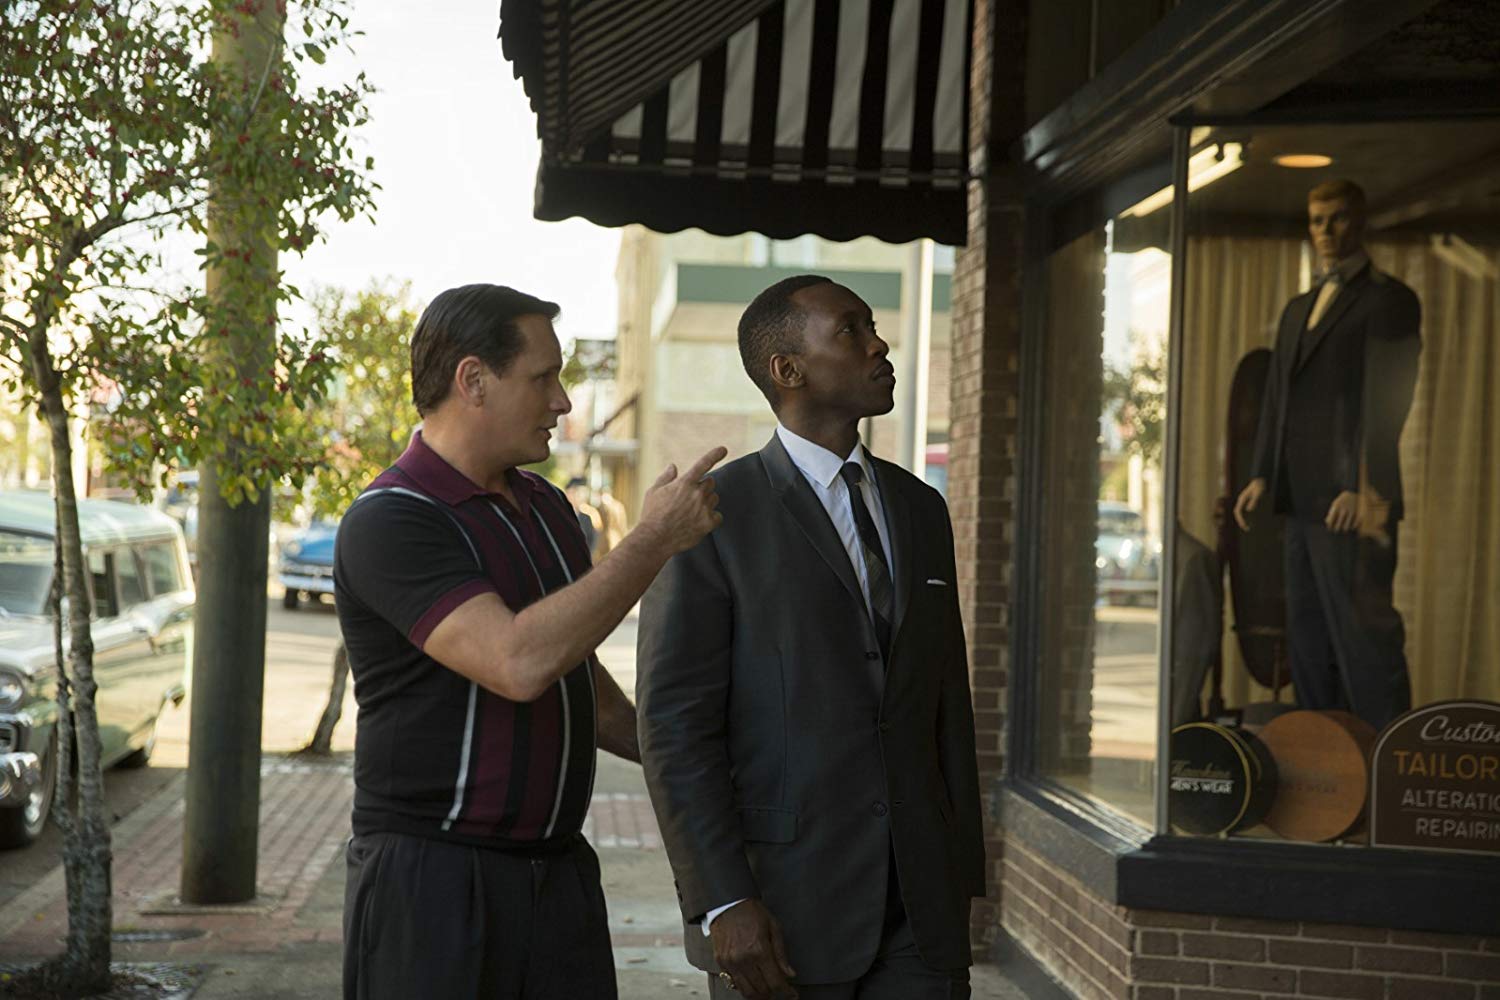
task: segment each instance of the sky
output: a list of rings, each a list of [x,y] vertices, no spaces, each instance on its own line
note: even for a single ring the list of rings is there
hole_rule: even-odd
[[[411,281],[414,299],[424,304],[445,288],[475,282],[506,284],[561,304],[558,332],[563,339],[614,336],[617,304],[614,273],[620,233],[577,219],[549,224],[532,219],[533,191],[540,150],[534,113],[497,40],[499,0],[360,0],[352,6],[352,28],[366,33],[354,41],[354,54],[331,52],[326,71],[344,77],[361,68],[378,91],[368,101],[372,121],[361,130],[360,154],[374,156],[377,191],[375,222],[326,220],[330,237],[301,259],[285,254],[281,262],[289,281],[307,293],[320,284],[355,290],[386,278]]]

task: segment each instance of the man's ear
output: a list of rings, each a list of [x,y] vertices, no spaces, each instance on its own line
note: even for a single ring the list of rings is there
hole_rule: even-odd
[[[792,389],[801,388],[804,383],[804,379],[796,360],[794,356],[778,354],[772,356],[769,362],[769,369],[772,380],[779,389]]]
[[[462,359],[456,367],[452,392],[468,406],[478,406],[484,403],[484,375],[486,368],[483,362],[476,356],[469,356]]]

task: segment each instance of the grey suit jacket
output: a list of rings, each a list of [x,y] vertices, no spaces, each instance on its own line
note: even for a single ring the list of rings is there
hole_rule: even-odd
[[[880,945],[890,859],[895,856],[904,902],[921,955],[935,969],[967,967],[969,898],[985,893],[984,856],[970,690],[957,596],[951,527],[940,495],[894,464],[874,460],[891,540],[896,606],[890,662],[883,662],[853,568],[823,507],[774,435],[766,447],[715,472],[724,524],[696,547],[672,559],[644,598],[639,626],[637,704],[646,778],[677,884],[688,957],[697,967],[716,972],[711,947],[697,923],[708,910],[743,897],[760,897],[783,926],[791,963],[801,983],[849,982],[868,970]]]

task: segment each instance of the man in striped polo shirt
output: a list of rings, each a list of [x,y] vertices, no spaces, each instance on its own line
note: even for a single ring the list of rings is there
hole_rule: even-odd
[[[517,467],[547,458],[551,430],[571,406],[559,379],[563,360],[552,324],[559,307],[508,287],[474,284],[444,292],[424,311],[411,342],[412,393],[424,424],[396,464],[381,474],[349,508],[338,533],[335,563],[336,600],[358,702],[354,803],[345,914],[345,998],[514,998],[518,1000],[611,1000],[617,994],[597,858],[579,833],[591,796],[596,746],[638,762],[634,708],[593,654],[671,556],[692,546],[720,522],[713,482],[706,474],[725,449],[712,450],[680,478],[670,465],[646,495],[639,526],[595,568],[567,497],[541,477]]]

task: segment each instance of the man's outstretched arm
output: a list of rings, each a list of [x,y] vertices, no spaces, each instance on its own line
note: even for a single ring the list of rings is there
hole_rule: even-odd
[[[647,493],[640,525],[613,551],[583,577],[515,614],[492,590],[468,599],[439,622],[423,644],[424,652],[443,665],[511,701],[532,701],[591,654],[639,599],[669,557],[693,545],[720,523],[712,478],[706,478],[709,469],[725,456],[722,446],[706,454],[680,478],[670,466]]]

